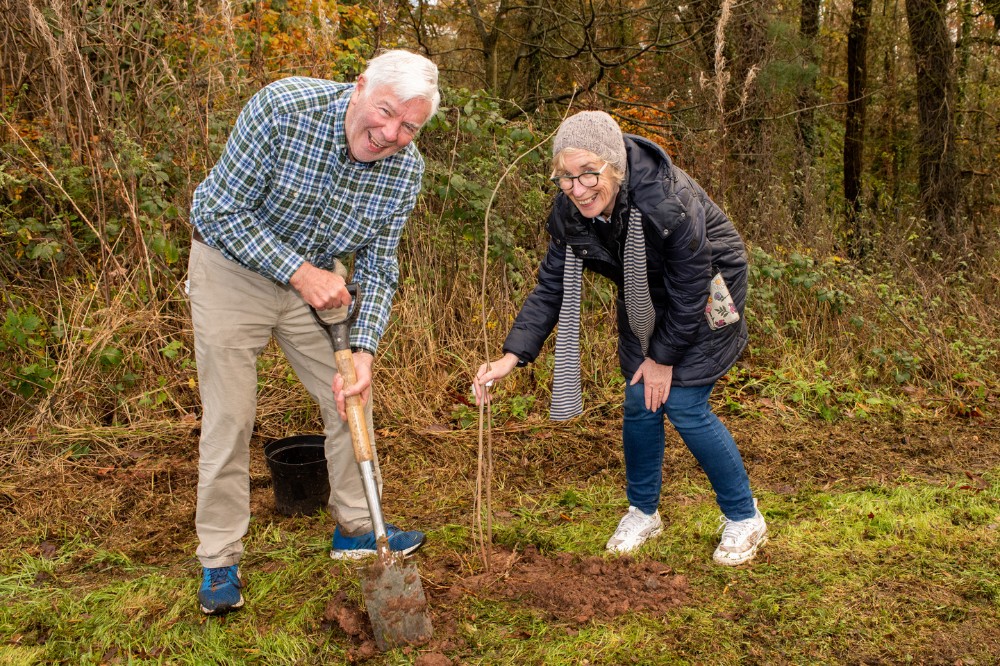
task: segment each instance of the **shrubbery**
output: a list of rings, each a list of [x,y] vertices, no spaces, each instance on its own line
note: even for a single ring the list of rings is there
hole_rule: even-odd
[[[153,3],[123,26],[123,7],[109,0],[102,11],[12,11],[7,52],[46,63],[16,85],[3,87],[0,180],[0,269],[5,295],[0,314],[0,407],[9,433],[42,426],[127,426],[150,420],[178,420],[199,410],[183,282],[189,238],[186,215],[191,193],[214,162],[243,103],[266,80],[293,73],[352,79],[371,50],[367,37],[375,17],[359,6],[299,2],[265,3],[260,26],[245,15],[212,17],[169,3]],[[721,398],[736,413],[757,414],[756,400],[779,401],[795,414],[835,419],[903,409],[946,407],[958,415],[990,411],[997,386],[997,285],[995,244],[984,243],[975,267],[932,256],[920,264],[919,223],[900,230],[884,221],[879,256],[860,266],[835,254],[836,232],[802,239],[782,224],[785,184],[773,183],[774,191],[759,192],[754,220],[735,219],[753,249],[749,315],[753,341]],[[497,101],[479,91],[446,87],[442,109],[417,139],[427,161],[425,188],[401,247],[403,278],[378,368],[383,418],[446,419],[463,410],[471,369],[497,353],[513,316],[530,289],[546,240],[544,221],[553,190],[548,180],[549,135],[559,118],[541,113],[510,120]],[[613,296],[607,283],[596,279],[586,288],[585,384],[591,404],[615,406],[620,383],[614,350]],[[279,355],[270,349],[261,360],[261,410],[305,423],[315,418]],[[531,419],[546,405],[550,359],[547,349],[534,368],[505,384],[495,408],[510,418]],[[832,227],[830,220],[816,218],[800,231]],[[396,392],[400,386],[421,386],[421,392]],[[643,118],[627,116],[639,130]]]

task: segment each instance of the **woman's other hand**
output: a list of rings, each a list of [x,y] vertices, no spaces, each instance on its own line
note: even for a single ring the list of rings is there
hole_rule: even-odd
[[[656,411],[666,402],[670,391],[672,380],[672,366],[658,364],[650,358],[646,358],[631,379],[630,385],[634,385],[641,381],[645,384],[645,406],[651,411]]]

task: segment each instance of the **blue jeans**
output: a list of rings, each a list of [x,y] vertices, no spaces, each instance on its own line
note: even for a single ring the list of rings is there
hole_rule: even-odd
[[[628,498],[631,505],[648,514],[654,513],[659,506],[662,481],[662,470],[665,442],[664,413],[675,428],[706,474],[716,494],[716,500],[724,515],[731,520],[741,520],[754,517],[755,509],[747,473],[733,437],[725,426],[711,410],[708,400],[714,385],[691,387],[671,387],[667,402],[656,411],[647,410],[644,398],[644,383],[626,387],[624,405],[623,436]]]

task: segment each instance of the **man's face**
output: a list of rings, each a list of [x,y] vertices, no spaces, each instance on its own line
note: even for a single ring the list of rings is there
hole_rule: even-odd
[[[372,89],[363,75],[358,80],[346,114],[345,127],[349,151],[352,158],[360,162],[371,162],[389,157],[409,144],[430,114],[431,102],[420,98],[414,98],[404,103],[399,100],[389,87],[383,86]]]

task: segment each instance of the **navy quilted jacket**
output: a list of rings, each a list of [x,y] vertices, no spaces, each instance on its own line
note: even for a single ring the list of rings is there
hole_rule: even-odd
[[[565,194],[557,194],[547,224],[551,242],[539,269],[537,285],[523,305],[502,348],[528,363],[534,360],[556,324],[562,299],[563,268],[567,243],[583,261],[584,268],[605,276],[618,286],[617,316],[619,335],[619,361],[625,378],[630,379],[644,359],[638,339],[630,329],[623,299],[623,258],[629,206],[640,210],[646,243],[648,282],[657,317],[647,354],[658,363],[673,366],[673,385],[694,386],[711,384],[728,371],[745,348],[748,336],[743,314],[747,291],[747,256],[744,244],[732,222],[689,175],[672,163],[668,155],[656,144],[639,136],[625,134],[628,163],[627,179],[620,191],[608,226],[599,231],[594,221],[583,217]],[[741,314],[740,322],[714,331],[709,328],[704,314],[711,276],[720,269]]]

